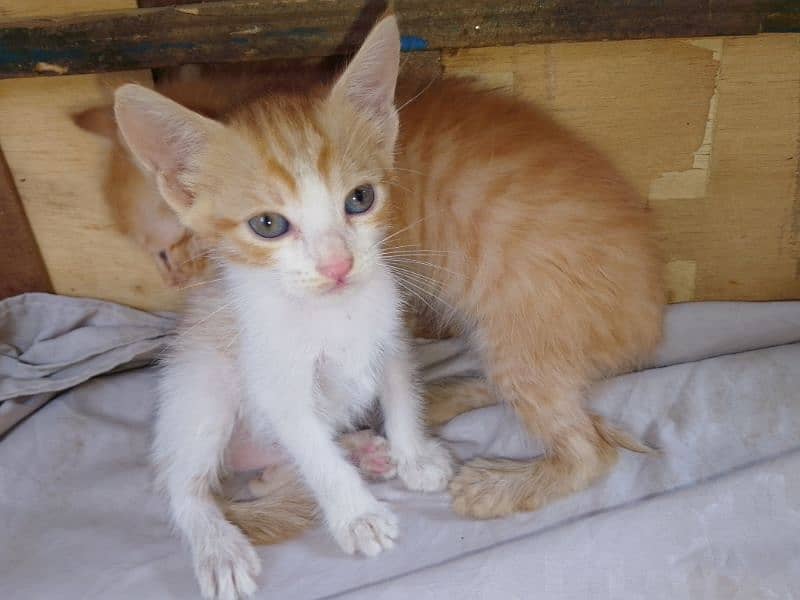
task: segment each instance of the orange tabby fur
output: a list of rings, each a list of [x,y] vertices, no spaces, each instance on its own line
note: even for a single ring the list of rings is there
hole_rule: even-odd
[[[403,109],[394,191],[396,246],[420,249],[418,255],[400,255],[401,266],[420,275],[409,282],[424,311],[430,304],[445,322],[452,318],[465,329],[482,353],[489,381],[497,395],[511,404],[530,433],[545,442],[547,453],[535,462],[479,461],[465,465],[451,485],[456,511],[482,519],[538,508],[564,495],[582,489],[606,473],[616,461],[618,445],[642,448],[623,436],[613,435],[598,417],[592,417],[582,405],[589,384],[609,374],[637,367],[659,340],[664,297],[660,263],[648,216],[634,190],[602,156],[525,102],[493,92],[476,90],[468,81],[444,80],[434,85]]]

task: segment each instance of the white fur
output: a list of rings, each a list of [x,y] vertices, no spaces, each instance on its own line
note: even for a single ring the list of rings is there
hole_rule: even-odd
[[[411,490],[442,490],[453,472],[447,452],[424,434],[419,414],[420,399],[400,316],[400,296],[378,249],[384,232],[368,220],[344,214],[345,194],[365,181],[336,181],[327,185],[305,164],[286,164],[297,180],[298,193],[280,209],[292,226],[291,233],[276,240],[253,239],[253,243],[273,244],[274,266],[258,267],[221,262],[219,285],[199,288],[190,300],[187,324],[164,368],[153,452],[159,477],[169,497],[172,520],[190,546],[202,596],[229,600],[253,593],[260,565],[254,550],[238,528],[226,521],[214,500],[224,453],[238,421],[265,446],[277,441],[289,455],[318,502],[332,536],[345,552],[373,555],[392,546],[398,534],[397,519],[388,507],[375,499],[334,438],[342,431],[352,427],[379,396],[386,419],[386,432],[399,477]],[[177,212],[189,217],[196,206],[209,202],[198,166],[215,136],[224,149],[237,148],[241,154],[232,165],[256,163],[246,144],[223,127],[137,86],[124,86],[117,92],[116,115],[126,141],[143,165],[157,174],[161,192]],[[399,57],[399,35],[394,17],[381,20],[330,95],[344,97],[381,124],[387,148],[393,147],[398,117],[392,101]],[[344,257],[353,260],[346,287],[338,288],[320,273],[321,264]],[[385,201],[385,185],[375,184],[376,204]],[[243,219],[239,231],[254,236]],[[256,178],[258,167],[244,169]]]
[[[400,317],[400,298],[387,267],[375,255],[355,284],[334,293],[320,293],[312,282],[304,295],[293,285],[291,294],[280,282],[280,271],[229,264],[221,266],[225,277],[220,299],[206,300],[208,289],[196,294],[193,302],[204,304],[207,316],[187,328],[166,364],[160,388],[161,401],[154,448],[157,467],[169,497],[173,521],[190,545],[201,591],[206,598],[234,598],[251,593],[260,568],[257,557],[239,530],[226,521],[212,499],[223,456],[237,418],[265,444],[276,440],[288,452],[318,502],[332,536],[345,552],[373,555],[391,547],[398,534],[397,519],[388,507],[376,500],[334,439],[338,433],[353,426],[379,395],[386,418],[386,431],[401,480],[411,489],[430,491],[443,489],[452,474],[448,453],[424,434],[419,415],[420,400]],[[219,340],[234,333],[220,321],[233,321],[236,338]],[[315,279],[307,268],[303,280]],[[233,352],[224,351],[233,341]],[[355,258],[365,260],[363,252]]]

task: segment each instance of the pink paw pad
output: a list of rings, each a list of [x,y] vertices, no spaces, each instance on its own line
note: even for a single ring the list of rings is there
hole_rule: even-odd
[[[386,480],[394,478],[397,473],[396,466],[390,455],[388,441],[383,437],[376,434],[370,429],[342,435],[340,439],[341,445],[348,451],[350,460],[355,464],[366,478],[374,480]]]

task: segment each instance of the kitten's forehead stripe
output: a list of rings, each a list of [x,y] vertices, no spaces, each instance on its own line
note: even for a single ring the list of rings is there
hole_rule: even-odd
[[[322,180],[330,184],[334,169],[333,144],[322,124],[320,109],[313,98],[278,98],[272,97],[244,109],[239,124],[249,137],[254,140],[266,169],[267,177],[286,188],[291,198],[299,193],[299,179],[311,170],[316,170]]]
[[[297,183],[294,176],[279,162],[272,158],[267,158],[265,164],[267,171],[269,177],[279,181],[291,191],[291,193],[296,194],[298,190]],[[280,197],[274,199],[275,203],[281,207],[284,203]]]
[[[321,179],[330,185],[332,170],[332,147],[328,140],[323,138],[322,145],[317,160],[317,170]]]

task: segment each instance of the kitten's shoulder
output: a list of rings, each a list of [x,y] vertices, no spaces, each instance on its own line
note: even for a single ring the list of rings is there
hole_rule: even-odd
[[[220,281],[211,280],[207,283],[203,283],[192,289],[185,297],[177,328],[176,349],[189,347],[193,348],[204,347],[228,353],[232,347],[237,335],[237,327],[232,298]]]

